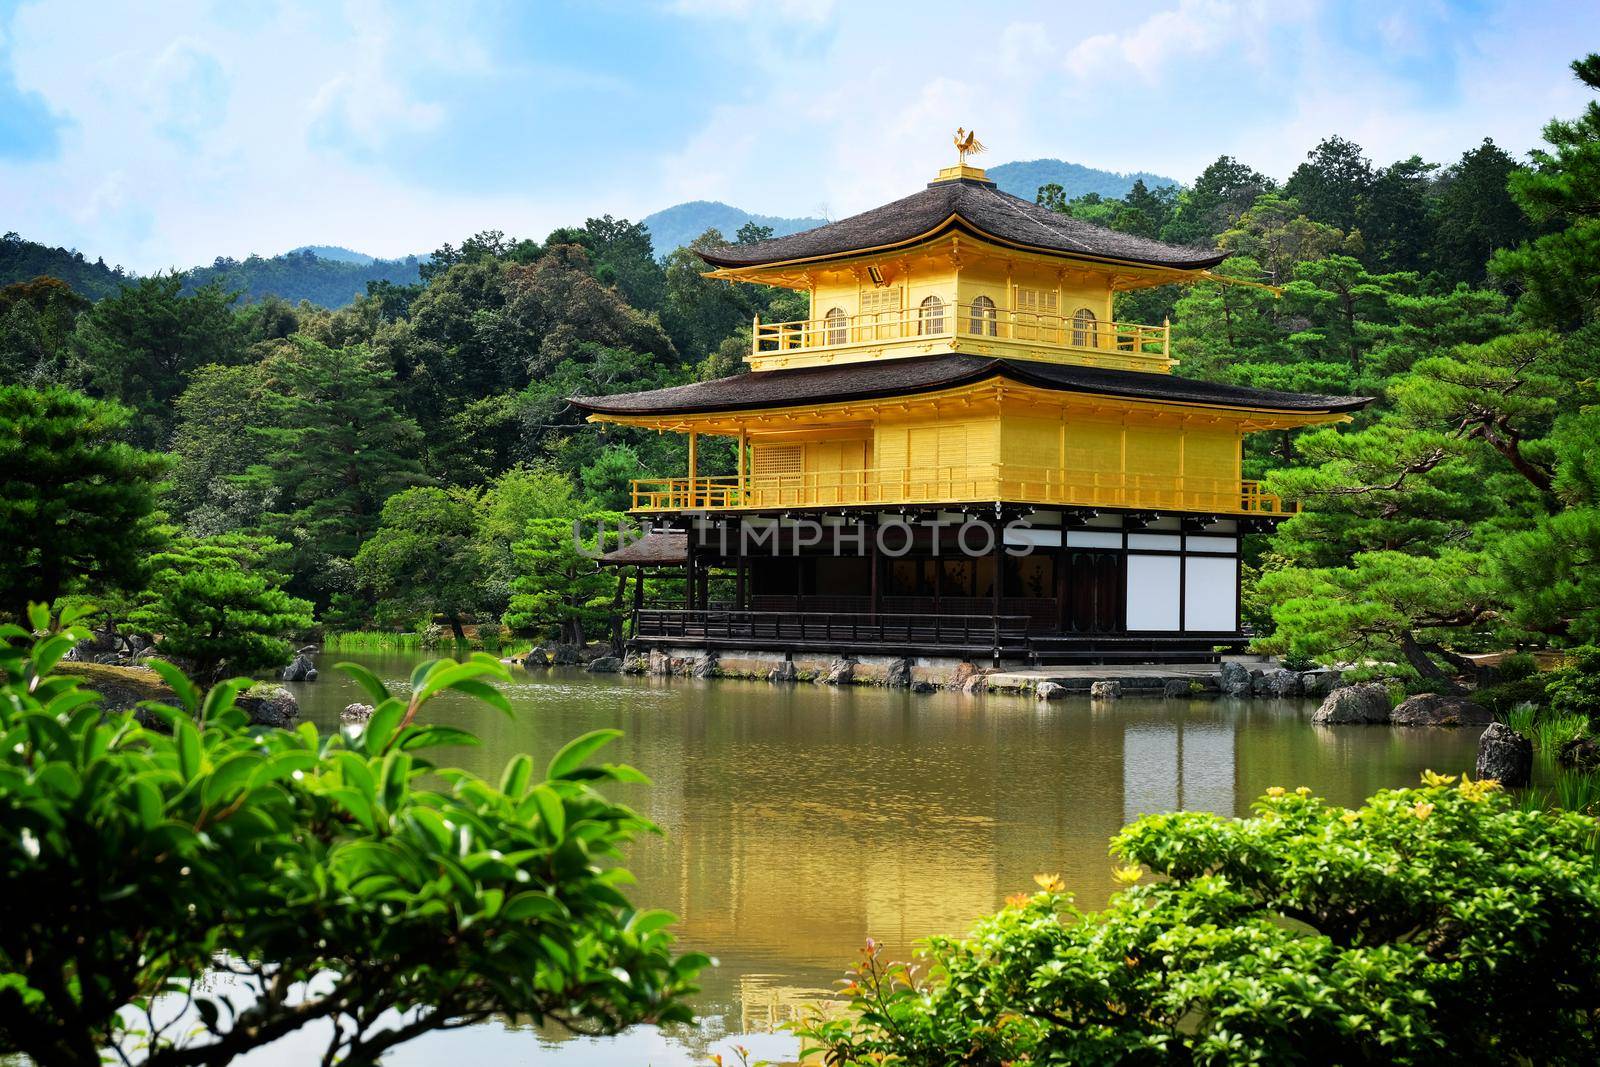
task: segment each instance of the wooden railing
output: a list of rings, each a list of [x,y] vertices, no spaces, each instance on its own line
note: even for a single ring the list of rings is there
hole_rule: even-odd
[[[746,475],[742,481],[734,476],[634,480],[632,484],[632,508],[637,511],[652,512],[858,505],[885,505],[998,501],[1069,506],[1092,506],[1242,514],[1284,515],[1299,511],[1298,504],[1287,508],[1277,495],[1265,492],[1258,482],[1185,476],[1075,470],[1004,464],[865,469],[849,471]]]
[[[641,609],[634,613],[634,638],[700,640],[711,639],[828,644],[847,646],[875,645],[907,647],[928,645],[972,649],[1003,649],[1027,645],[1030,618],[1024,615],[957,615],[868,613],[778,612],[725,609]]]
[[[752,357],[921,338],[958,336],[1018,341],[1045,347],[1082,351],[1131,354],[1165,359],[1170,353],[1170,325],[1155,326],[1015,310],[986,305],[944,303],[938,308],[914,307],[901,310],[774,323],[754,322],[752,341]]]

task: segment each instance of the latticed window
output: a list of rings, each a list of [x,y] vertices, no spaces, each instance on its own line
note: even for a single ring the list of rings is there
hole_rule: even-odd
[[[978,336],[997,336],[997,314],[995,302],[987,296],[978,296],[972,301],[969,333]]]
[[[935,335],[944,333],[943,314],[943,302],[938,296],[928,296],[920,302],[918,314],[918,333],[925,335]]]
[[[828,310],[825,315],[824,343],[828,345],[837,345],[846,343],[847,337],[847,317],[843,308],[835,307]]]
[[[1081,308],[1074,313],[1072,319],[1071,342],[1074,346],[1085,347],[1097,347],[1096,316],[1089,308]]]
[[[858,334],[858,339],[876,339],[891,338],[900,335],[901,291],[897,286],[864,290],[860,296],[861,317],[859,321],[862,328]]]

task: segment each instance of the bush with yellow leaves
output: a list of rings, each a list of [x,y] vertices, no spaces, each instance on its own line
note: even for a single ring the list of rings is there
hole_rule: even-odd
[[[1054,875],[1041,875],[1041,892],[1013,899],[963,940],[935,938],[926,945],[924,967],[888,964],[873,944],[851,978],[852,1014],[840,1020],[814,1019],[802,1033],[828,1064],[1418,1063],[1447,1053],[1470,1061],[1591,1062],[1600,1024],[1600,872],[1593,847],[1595,820],[1575,813],[1522,812],[1492,783],[1428,774],[1420,788],[1380,791],[1356,811],[1329,804],[1304,790],[1271,789],[1246,819],[1183,811],[1146,817],[1125,828],[1112,842],[1124,888],[1101,913],[1079,912]]]

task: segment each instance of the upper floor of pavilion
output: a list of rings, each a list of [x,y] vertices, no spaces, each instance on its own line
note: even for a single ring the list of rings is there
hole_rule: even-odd
[[[748,362],[754,370],[771,370],[952,353],[1163,373],[1173,366],[1168,325],[1125,323],[1112,319],[1116,292],[1200,280],[1227,255],[1212,249],[1177,246],[1091,224],[1004,193],[979,168],[962,164],[944,169],[925,189],[889,204],[806,231],[769,240],[700,251],[710,277],[785,287],[809,294],[809,318],[795,322],[754,322]]]

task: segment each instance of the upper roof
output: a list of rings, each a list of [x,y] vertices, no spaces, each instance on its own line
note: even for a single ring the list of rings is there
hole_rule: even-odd
[[[959,354],[753,372],[663,389],[612,395],[569,398],[573,404],[589,413],[622,416],[697,414],[890,397],[929,392],[999,377],[1052,390],[1164,402],[1221,406],[1254,410],[1336,414],[1363,408],[1372,398],[1313,395],[1214,383],[1168,375]]]
[[[952,229],[1005,244],[1059,255],[1181,269],[1203,269],[1220,263],[1227,254],[1211,249],[1173,245],[1111,230],[1062,214],[1000,191],[992,181],[969,178],[935,181],[918,193],[851,217],[805,231],[760,242],[722,247],[699,252],[704,261],[716,267],[733,268],[815,260],[875,249],[887,249],[912,244]]]

